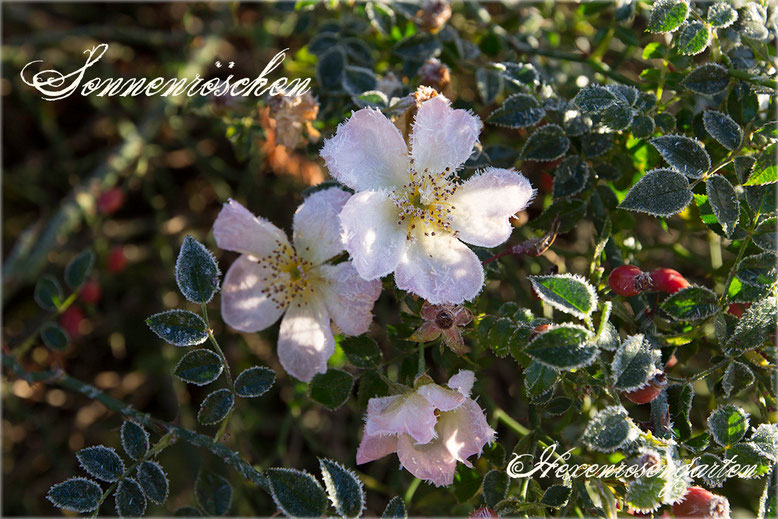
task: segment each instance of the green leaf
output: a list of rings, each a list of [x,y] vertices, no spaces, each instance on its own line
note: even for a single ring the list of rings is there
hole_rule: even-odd
[[[46,322],[41,329],[40,334],[41,339],[48,348],[58,351],[63,351],[68,345],[70,339],[67,333],[58,325],[52,322]]]
[[[201,470],[196,480],[194,489],[195,497],[197,503],[207,516],[223,516],[229,511],[232,499],[232,488],[228,480],[221,476],[208,471]]]
[[[121,517],[139,517],[143,516],[146,510],[147,502],[144,494],[138,482],[131,478],[124,478],[119,483],[115,494],[116,512]]]
[[[755,377],[749,366],[739,361],[732,361],[728,366],[722,378],[722,387],[727,398],[738,394],[753,384],[755,380]]]
[[[694,465],[700,467],[704,465],[708,467],[702,476],[703,481],[710,487],[719,487],[726,479],[726,470],[722,460],[717,456],[711,453],[705,453],[698,457]]]
[[[741,144],[743,137],[743,132],[739,125],[730,117],[726,114],[713,110],[706,110],[703,114],[703,121],[705,129],[713,138],[730,151],[737,149]]]
[[[197,345],[206,341],[208,337],[208,331],[205,321],[198,315],[189,311],[175,309],[152,315],[145,322],[153,332],[159,337],[169,343],[181,347]]]
[[[328,495],[339,516],[349,518],[357,518],[361,516],[365,505],[365,497],[362,483],[354,472],[329,459],[319,458],[322,475]]]
[[[398,42],[393,49],[393,52],[402,58],[417,61],[423,61],[431,57],[437,56],[441,50],[441,44],[438,39],[427,33],[419,32]]]
[[[587,319],[595,309],[598,301],[597,295],[593,286],[581,276],[565,274],[545,276],[530,276],[530,280],[535,291],[541,299],[556,309],[570,314],[580,319]]]
[[[621,346],[621,340],[619,334],[615,326],[608,321],[604,326],[602,333],[597,338],[595,342],[598,348],[608,351],[615,351]]]
[[[667,483],[661,474],[653,477],[643,477],[635,479],[629,484],[625,498],[626,503],[636,512],[641,513],[649,513],[658,509],[663,500],[663,496]]]
[[[50,311],[55,311],[62,302],[63,295],[61,286],[57,279],[50,275],[43,275],[37,282],[34,289],[34,299],[41,308]]]
[[[503,318],[498,318],[490,325],[487,335],[487,341],[491,350],[500,358],[503,358],[510,353],[510,341],[518,329],[512,319],[505,317]]]
[[[572,491],[571,487],[559,484],[555,484],[546,489],[541,499],[541,503],[553,508],[560,508],[566,505],[571,495]]]
[[[379,32],[385,36],[391,34],[392,29],[396,23],[396,17],[394,12],[389,5],[379,2],[369,2],[365,4],[365,10],[372,26]]]
[[[761,214],[772,215],[778,213],[778,202],[776,196],[777,191],[775,186],[771,185],[765,185],[761,186],[750,186],[745,188],[746,200],[750,208],[757,214]]]
[[[605,127],[612,131],[621,131],[630,127],[633,120],[633,112],[631,108],[625,104],[621,103],[615,103],[603,109],[601,116],[601,121]]]
[[[715,314],[717,310],[718,300],[718,296],[711,290],[704,287],[692,286],[677,292],[662,302],[661,308],[670,315],[673,319],[681,321],[692,321],[703,320]]]
[[[740,21],[738,29],[740,36],[746,39],[764,43],[769,39],[770,33],[766,26],[766,12],[764,7],[754,2],[744,4],[740,11]]]
[[[550,367],[561,370],[572,370],[591,364],[596,358],[598,354],[597,346],[588,341],[591,339],[591,332],[580,326],[572,324],[555,325],[531,341],[525,350],[526,354],[541,363]]]
[[[704,51],[710,43],[711,37],[711,32],[708,26],[697,20],[693,20],[684,24],[678,32],[674,39],[676,43],[676,49],[679,54],[684,55],[697,55]]]
[[[757,519],[764,519],[778,517],[778,467],[774,466],[768,477],[766,479],[764,489],[760,497]]]
[[[504,80],[518,87],[529,86],[534,86],[538,80],[538,74],[535,68],[532,64],[522,63],[502,62],[504,63],[494,63],[492,66],[499,71]]]
[[[778,252],[778,218],[772,217],[761,222],[752,236],[752,241],[762,250],[770,252]]]
[[[731,183],[724,177],[720,175],[714,175],[706,180],[706,191],[710,205],[715,216],[727,236],[731,237],[739,220],[740,214],[740,207],[736,192]]]
[[[55,507],[83,514],[95,510],[99,505],[100,500],[102,496],[102,488],[96,483],[83,477],[74,477],[53,486],[49,490],[46,497]]]
[[[655,123],[653,118],[647,115],[642,114],[638,114],[634,116],[632,123],[632,133],[635,138],[641,139],[650,137],[655,132]]]
[[[589,113],[597,113],[617,102],[616,95],[606,88],[598,85],[590,85],[580,90],[573,100],[574,105],[584,112]]]
[[[642,387],[661,370],[656,366],[661,362],[661,350],[651,348],[649,343],[642,334],[627,337],[616,351],[611,366],[611,377],[614,388],[620,391],[632,391]]]
[[[621,448],[638,437],[638,430],[629,417],[626,409],[620,406],[610,406],[597,413],[589,422],[580,440],[591,449],[603,452],[612,452]]]
[[[376,370],[369,370],[362,373],[359,380],[359,386],[357,392],[357,402],[360,407],[366,407],[371,398],[385,396],[389,396],[389,387]]]
[[[699,178],[711,167],[711,161],[709,156],[702,145],[699,141],[682,135],[666,135],[652,139],[651,143],[673,169],[691,178]]]
[[[357,96],[351,97],[360,108],[368,107],[379,108],[383,109],[387,107],[390,101],[384,92],[376,90],[363,92]]]
[[[476,85],[481,99],[484,105],[489,105],[494,101],[503,89],[503,79],[501,74],[497,71],[493,69],[480,67],[476,71],[475,75]]]
[[[775,159],[777,143],[773,143],[766,147],[762,152],[754,164],[748,180],[742,185],[747,186],[752,186],[770,184],[778,182],[778,164]]]
[[[319,517],[324,514],[328,506],[327,495],[324,490],[314,477],[307,473],[292,469],[280,468],[270,468],[265,473],[273,500],[283,514],[289,517]]]
[[[124,463],[113,448],[106,447],[102,445],[82,449],[75,454],[82,468],[90,475],[103,481],[112,482],[116,482],[123,473],[125,469]]]
[[[535,97],[528,94],[518,93],[507,98],[500,107],[493,111],[486,121],[491,124],[511,128],[522,128],[536,125],[545,115],[545,111]]]
[[[761,455],[769,459],[775,463],[778,462],[778,425],[771,423],[761,423],[751,435],[750,441]]]
[[[405,506],[402,498],[395,496],[390,501],[387,505],[382,515],[382,519],[407,519],[407,514]]]
[[[224,388],[212,392],[202,401],[197,417],[199,422],[204,425],[216,424],[224,419],[232,408],[234,404],[234,394],[228,389]]]
[[[619,204],[619,208],[648,214],[660,217],[669,217],[681,211],[690,204],[693,198],[688,180],[684,175],[670,169],[655,169],[646,173],[629,191],[623,201]]]
[[[255,366],[245,370],[239,374],[234,383],[237,396],[248,398],[259,397],[268,391],[272,386],[276,379],[276,374],[272,369],[265,367]]]
[[[367,336],[363,335],[362,336],[348,337],[342,340],[340,344],[349,362],[356,367],[366,369],[375,367],[381,362],[382,356],[381,351],[376,341]]]
[[[343,88],[350,94],[356,96],[368,91],[375,91],[377,87],[377,78],[371,69],[357,66],[346,66],[343,78]]]
[[[468,467],[462,464],[458,464],[454,476],[453,487],[454,495],[458,503],[463,503],[471,499],[478,491],[481,487],[482,483],[482,475],[476,470]]]
[[[121,427],[120,434],[122,446],[124,450],[131,459],[138,460],[142,458],[149,449],[149,433],[140,425],[133,421],[124,421]]]
[[[736,276],[742,283],[755,286],[772,285],[778,281],[778,269],[776,266],[776,255],[770,251],[765,253],[749,256],[743,259],[738,265],[736,271]]]
[[[590,171],[587,163],[578,156],[571,156],[564,159],[554,171],[553,190],[553,198],[559,198],[573,196],[584,190],[590,179]]]
[[[778,316],[778,301],[774,295],[762,299],[752,304],[739,321],[724,349],[727,355],[732,355],[744,352],[761,346],[775,330],[775,323]]]
[[[555,124],[548,124],[539,128],[532,133],[522,148],[521,155],[522,160],[547,161],[555,160],[563,156],[568,150],[570,143],[562,128]]]
[[[174,370],[174,374],[179,378],[185,382],[201,386],[209,384],[217,379],[220,375],[223,368],[223,364],[220,356],[210,350],[204,349],[198,349],[188,353],[179,361]]]
[[[548,414],[552,416],[558,416],[563,414],[568,411],[573,404],[573,400],[565,396],[561,396],[551,399],[546,406],[545,411]]]
[[[672,32],[679,28],[687,18],[689,13],[689,7],[684,0],[657,0],[653,5],[650,12],[648,25],[646,30],[653,33],[661,33]]]
[[[310,388],[310,395],[312,399],[320,403],[329,409],[334,410],[340,407],[347,401],[350,396],[353,385],[353,378],[348,372],[337,369],[329,369],[325,374],[318,374],[313,378]]]
[[[173,514],[174,517],[202,517],[202,513],[196,507],[188,506],[184,506],[175,510]]]
[[[167,500],[169,489],[169,483],[167,477],[159,463],[152,461],[145,461],[138,466],[137,471],[137,479],[147,498],[151,501],[158,504],[162,504]]]
[[[719,28],[726,28],[733,24],[738,19],[738,13],[732,6],[724,2],[720,2],[718,3],[711,3],[708,8],[707,17],[707,21],[712,27]]]
[[[621,103],[629,107],[634,106],[637,101],[639,93],[636,88],[628,85],[620,84],[610,84],[605,87],[614,94]]]
[[[316,67],[316,77],[321,89],[335,91],[340,90],[345,73],[346,59],[345,52],[341,46],[333,46],[320,55]]]
[[[194,303],[208,303],[219,288],[220,276],[220,271],[213,255],[206,247],[190,236],[186,236],[180,249],[175,266],[176,281],[179,289],[186,299]]]
[[[483,483],[483,494],[486,505],[491,508],[495,508],[496,504],[506,498],[510,484],[510,479],[505,471],[493,469],[484,476]]]
[[[721,446],[730,446],[739,441],[744,437],[748,429],[749,423],[749,414],[741,408],[734,405],[729,404],[721,406],[714,410],[707,420],[707,425],[714,440]]]
[[[666,111],[661,113],[657,114],[654,118],[656,124],[663,132],[667,133],[675,129],[676,124],[676,120],[674,116]]]
[[[94,264],[94,253],[88,249],[75,256],[67,265],[64,272],[64,278],[67,285],[73,290],[80,288],[84,283]]]
[[[741,470],[737,474],[737,478],[750,479],[759,478],[770,471],[773,464],[770,459],[763,455],[759,448],[753,442],[742,442],[731,446],[725,453],[725,458],[741,466]]]
[[[535,398],[547,392],[552,388],[559,378],[559,374],[557,370],[542,364],[536,361],[532,361],[527,367],[524,372],[524,380],[527,396],[531,398]]]
[[[720,65],[712,63],[707,63],[696,68],[686,76],[682,82],[685,87],[693,92],[701,95],[712,96],[726,89],[729,84],[730,79],[726,68]]]

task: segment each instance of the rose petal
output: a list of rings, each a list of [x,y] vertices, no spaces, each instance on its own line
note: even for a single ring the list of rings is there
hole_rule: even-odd
[[[453,375],[449,380],[447,384],[449,388],[457,390],[466,397],[469,397],[475,380],[475,377],[473,371],[467,370],[460,370],[457,374]]]
[[[459,187],[447,201],[454,206],[452,227],[458,232],[458,237],[465,242],[484,247],[494,247],[503,243],[509,238],[513,228],[509,220],[511,216],[527,207],[535,195],[535,191],[525,177],[519,173],[508,169],[490,168],[472,177]]]
[[[441,413],[436,429],[439,435],[439,441],[443,443],[454,458],[464,462],[471,456],[476,454],[480,456],[484,445],[493,441],[495,436],[495,431],[489,427],[483,412],[474,400],[466,398],[462,405],[451,411]]]
[[[365,108],[353,113],[349,120],[339,126],[334,136],[325,142],[321,154],[332,176],[349,187],[358,191],[401,185],[409,180],[408,169],[409,162],[407,146],[399,131],[392,122],[377,109]]]
[[[356,464],[362,464],[376,460],[397,451],[397,436],[391,435],[378,435],[374,436],[370,435],[365,432],[363,436],[356,455]]]
[[[347,261],[334,265],[321,265],[320,270],[324,283],[320,286],[327,310],[335,324],[345,333],[349,335],[359,335],[367,331],[372,320],[372,309],[382,290],[381,282],[379,280],[367,281],[360,277],[351,261]]]
[[[308,300],[299,304],[293,301],[281,322],[278,341],[278,356],[282,365],[287,372],[301,381],[308,382],[318,373],[325,373],[327,369],[327,361],[334,351],[335,343],[330,324],[330,319],[324,304],[317,297],[309,295]]]
[[[267,220],[254,216],[251,212],[239,203],[230,199],[223,207],[216,219],[213,226],[213,233],[217,244],[220,248],[254,256],[258,258],[268,256],[281,245],[288,245],[288,240],[284,232]]]
[[[434,383],[432,384],[425,384],[416,391],[431,403],[440,411],[449,411],[456,408],[464,402],[465,396],[459,392],[444,388]]]
[[[414,168],[418,171],[423,171],[428,168],[431,173],[442,173],[448,166],[453,172],[468,159],[478,138],[481,127],[480,119],[463,109],[452,109],[444,96],[437,96],[422,103],[417,113],[413,127],[411,154],[414,160]]]
[[[352,196],[345,205],[340,214],[340,219],[346,249],[352,257],[354,265],[361,277],[368,280],[378,279],[394,271],[406,246],[406,234],[405,227],[397,226],[398,214],[396,206],[384,193],[375,191],[363,191]]]
[[[414,444],[413,439],[406,435],[399,437],[397,445],[397,452],[402,466],[415,476],[438,486],[446,486],[453,483],[456,466],[456,460],[445,445],[439,439],[426,444]]]
[[[297,254],[311,261],[315,264],[319,264],[341,253],[344,249],[341,237],[341,231],[338,216],[343,206],[350,197],[350,193],[338,188],[332,188],[316,192],[307,197],[294,214],[293,225],[293,240]]]
[[[427,443],[435,437],[435,425],[437,421],[435,414],[435,407],[425,398],[415,392],[410,392],[405,394],[386,397],[375,398],[369,399],[365,432],[370,435],[401,434],[406,433],[413,437],[418,443]]]
[[[451,303],[456,304],[473,299],[480,291],[484,282],[484,273],[479,259],[468,247],[450,235],[425,236],[418,232],[416,241],[407,247],[404,255],[395,271],[395,281],[398,288],[415,293],[433,304]]]
[[[223,320],[231,327],[239,331],[251,333],[264,329],[276,322],[286,308],[269,299],[264,291],[266,287],[267,270],[245,255],[241,255],[228,270],[224,279],[221,292],[221,311]]]

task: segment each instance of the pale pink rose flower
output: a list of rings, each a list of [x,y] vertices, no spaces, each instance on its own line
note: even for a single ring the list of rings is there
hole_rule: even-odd
[[[402,465],[415,476],[438,486],[446,486],[453,483],[457,462],[473,467],[467,458],[473,455],[480,455],[485,444],[493,442],[496,432],[488,425],[484,413],[470,395],[474,379],[473,371],[461,371],[449,379],[448,388],[432,383],[426,384],[406,393],[387,397],[374,398],[369,401],[364,434],[357,453],[357,464],[363,464],[396,452]]]
[[[335,343],[330,323],[331,319],[345,334],[358,335],[367,331],[372,319],[372,308],[381,291],[380,282],[361,279],[350,260],[333,265],[325,263],[343,252],[337,216],[350,194],[334,187],[311,195],[298,207],[293,220],[293,236],[291,244],[285,233],[267,220],[256,217],[238,202],[231,200],[225,203],[214,224],[213,231],[218,247],[242,253],[226,273],[222,289],[221,307],[223,320],[231,327],[243,332],[256,332],[272,325],[283,315],[279,331],[278,348],[279,360],[286,371],[298,379],[307,382],[316,374],[326,372],[328,359],[334,351]]]
[[[340,216],[345,245],[360,276],[371,281],[394,272],[397,287],[417,294],[433,304],[457,304],[474,298],[484,285],[484,275],[480,260],[463,242],[484,247],[494,247],[506,241],[512,232],[510,217],[527,207],[535,193],[528,180],[517,171],[490,167],[462,183],[455,173],[470,156],[481,128],[479,118],[464,110],[451,108],[448,100],[442,94],[421,103],[414,122],[409,150],[398,129],[379,110],[364,108],[354,113],[325,144],[321,153],[332,176],[357,192],[345,204]]]

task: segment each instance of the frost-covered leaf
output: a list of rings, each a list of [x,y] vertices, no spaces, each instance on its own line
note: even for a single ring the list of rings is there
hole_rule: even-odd
[[[609,133],[600,133],[591,132],[584,134],[581,138],[581,146],[583,153],[587,158],[600,157],[609,151],[613,145],[614,139],[613,134]]]
[[[591,332],[580,326],[572,324],[556,325],[539,335],[529,343],[525,350],[526,354],[539,362],[555,369],[568,370],[579,368],[591,364],[596,358],[598,354],[597,346],[590,342]]]
[[[664,133],[668,133],[674,130],[676,126],[676,121],[675,117],[671,114],[667,112],[662,112],[654,116],[654,120],[658,128]]]
[[[153,332],[162,339],[171,344],[182,347],[197,345],[206,341],[208,337],[208,330],[205,321],[198,315],[190,311],[174,309],[155,314],[146,319],[146,323]]]
[[[509,489],[510,479],[505,471],[501,470],[493,469],[484,476],[482,487],[484,500],[487,506],[493,508],[502,500],[506,497]]]
[[[355,103],[361,108],[367,107],[380,108],[386,108],[390,101],[384,92],[376,90],[367,91],[352,97]]]
[[[333,505],[339,516],[349,518],[356,518],[362,515],[365,504],[364,486],[354,472],[329,459],[319,458],[320,468],[327,493]]]
[[[427,33],[422,32],[403,39],[396,44],[393,49],[394,53],[403,58],[418,61],[423,61],[440,53],[441,49],[441,44],[439,39]]]
[[[689,14],[689,5],[683,0],[657,0],[653,5],[650,12],[648,25],[646,30],[653,33],[661,33],[672,32],[679,28],[687,18]]]
[[[629,507],[637,512],[646,514],[657,510],[662,503],[663,494],[666,484],[666,480],[659,475],[658,476],[637,478],[630,483],[626,495],[625,500]]]
[[[608,351],[615,351],[620,347],[621,343],[619,334],[615,326],[611,323],[607,321],[602,332],[597,338],[595,342],[598,348]]]
[[[55,323],[51,322],[47,322],[42,327],[40,333],[41,340],[48,348],[59,351],[63,351],[68,345],[70,339],[65,330]]]
[[[652,347],[641,333],[625,339],[615,353],[611,366],[611,378],[614,388],[620,391],[631,391],[643,387],[659,370],[657,366],[661,360],[661,351]]]
[[[772,217],[761,222],[752,236],[753,243],[763,250],[770,252],[778,252],[778,218]]]
[[[94,264],[94,253],[88,249],[75,256],[67,265],[64,272],[64,278],[67,285],[73,290],[80,288],[84,283]]]
[[[676,48],[678,53],[684,55],[696,55],[702,52],[708,47],[711,37],[711,29],[703,23],[697,20],[693,20],[684,24],[678,32],[674,39],[676,43]]]
[[[312,399],[320,403],[329,409],[334,410],[339,408],[347,401],[350,396],[353,385],[353,379],[352,375],[345,371],[337,369],[330,369],[325,373],[315,375],[311,383],[310,390],[310,395]]]
[[[202,424],[206,425],[218,423],[223,420],[234,405],[234,394],[228,389],[224,388],[213,392],[206,396],[201,405],[197,415],[198,421]]]
[[[407,514],[404,502],[400,497],[395,496],[390,500],[385,509],[382,515],[382,519],[407,519]]]
[[[346,58],[345,52],[341,46],[331,46],[328,50],[319,55],[316,67],[316,78],[320,88],[328,90],[340,90],[345,72]]]
[[[63,294],[61,286],[57,279],[50,275],[43,275],[35,284],[33,297],[37,304],[43,309],[49,311],[53,311],[57,309],[58,305],[62,303]]]
[[[143,516],[146,510],[147,502],[144,494],[138,482],[131,478],[125,478],[119,482],[115,495],[116,510],[119,517],[139,517]]]
[[[739,361],[732,361],[728,366],[722,378],[722,387],[727,398],[731,396],[736,395],[752,385],[755,379],[753,372],[749,366]]]
[[[223,368],[221,357],[212,351],[205,349],[198,349],[188,353],[179,361],[174,370],[174,374],[182,380],[186,382],[201,386],[206,385],[216,380],[220,375]]]
[[[275,373],[272,369],[265,367],[255,366],[245,370],[239,374],[234,383],[237,395],[244,398],[251,398],[260,396],[267,392],[272,386],[276,379]]]
[[[766,14],[764,7],[755,2],[748,2],[740,9],[739,14],[740,21],[738,28],[741,37],[759,42],[766,42],[770,37],[770,33],[766,26]]]
[[[655,127],[654,119],[650,116],[642,114],[638,114],[633,117],[631,132],[632,131],[633,137],[641,139],[650,137],[654,133]]]
[[[757,519],[766,519],[778,516],[778,466],[773,466],[773,468],[766,480],[765,485],[759,500]]]
[[[725,28],[730,26],[737,20],[738,16],[737,11],[729,4],[725,2],[718,2],[709,4],[707,15],[707,20],[713,28]]]
[[[726,114],[713,110],[708,110],[703,113],[703,121],[705,129],[713,138],[730,151],[737,149],[741,144],[743,137],[742,129],[733,119]]]
[[[541,299],[556,309],[570,314],[581,319],[589,317],[596,307],[598,298],[594,287],[581,276],[566,274],[539,276],[530,276],[530,280],[535,291]]]
[[[358,66],[346,66],[342,82],[344,90],[351,95],[357,96],[365,92],[376,90],[378,81],[376,76],[371,69]]]
[[[667,135],[653,138],[650,142],[657,150],[672,168],[691,178],[699,178],[710,168],[711,164],[710,156],[699,141],[682,135]]]
[[[726,235],[730,238],[734,231],[739,220],[740,214],[740,207],[736,192],[733,186],[726,178],[720,175],[714,175],[706,180],[706,192],[708,197],[708,201],[717,220],[720,224]]]
[[[612,131],[621,131],[629,128],[633,120],[633,112],[631,108],[625,104],[621,103],[615,103],[602,110],[601,115],[601,123],[607,128]]]
[[[693,198],[687,177],[676,171],[669,169],[655,169],[646,173],[630,190],[619,206],[622,209],[646,213],[654,216],[669,217],[679,212],[689,205]]]
[[[140,425],[133,421],[124,421],[120,430],[120,434],[122,446],[125,452],[131,459],[136,460],[140,459],[145,455],[149,448],[149,433]]]
[[[720,65],[712,63],[707,63],[696,68],[688,74],[683,81],[683,85],[688,89],[695,93],[708,96],[716,94],[726,89],[729,83],[730,79],[726,68]]]
[[[265,474],[267,478],[273,500],[280,510],[289,517],[321,517],[325,512],[328,505],[327,495],[324,490],[314,477],[307,473],[292,469],[282,468],[269,468]]]
[[[748,179],[743,185],[748,186],[771,184],[778,182],[778,164],[775,159],[777,143],[773,143],[766,147],[762,152],[754,164],[750,175]]]
[[[776,264],[776,255],[770,251],[765,253],[749,256],[743,259],[738,265],[736,271],[737,278],[744,284],[756,286],[771,285],[778,281],[778,268]]]
[[[638,99],[639,91],[634,87],[622,84],[610,84],[604,87],[614,94],[620,101],[622,103],[629,107],[635,105]]]
[[[364,335],[360,336],[348,337],[339,342],[349,362],[356,367],[365,369],[374,367],[380,363],[382,358],[381,350],[375,340],[367,336]]]
[[[100,445],[82,449],[75,454],[82,468],[90,475],[103,481],[112,482],[116,482],[123,473],[125,469],[124,463],[114,449]]]
[[[539,128],[532,133],[524,145],[521,152],[521,157],[523,160],[546,161],[551,161],[562,157],[568,150],[570,142],[563,129],[555,124],[548,124]]]
[[[560,508],[566,505],[572,493],[572,488],[561,484],[555,484],[546,489],[541,499],[541,503],[552,508]]]
[[[726,354],[731,355],[744,352],[761,346],[775,330],[775,323],[778,316],[778,301],[774,295],[762,299],[752,304],[739,321],[724,349]]]
[[[201,470],[195,482],[194,492],[197,503],[204,512],[209,516],[223,516],[229,511],[232,499],[232,488],[228,480],[221,476],[208,471]]]
[[[729,404],[721,406],[714,410],[707,420],[707,425],[714,440],[721,446],[729,446],[741,440],[745,435],[748,429],[749,423],[749,414],[741,408],[734,405]]]
[[[503,90],[503,78],[499,71],[489,68],[482,67],[477,69],[475,75],[476,85],[482,102],[486,105],[491,104]]]
[[[145,461],[138,466],[137,471],[137,479],[147,498],[151,501],[158,504],[162,504],[167,500],[169,489],[169,483],[167,477],[159,463],[152,461]]]
[[[176,509],[173,514],[173,517],[202,517],[202,514],[198,508],[191,506],[184,506]]]
[[[589,422],[580,440],[591,449],[603,452],[612,452],[624,446],[637,438],[639,431],[629,418],[627,410],[620,406],[610,406],[597,413]]]
[[[681,321],[692,321],[703,320],[715,314],[717,310],[718,301],[718,297],[714,292],[707,288],[698,286],[691,286],[677,292],[662,302],[661,308],[670,315],[673,319]]]
[[[750,441],[762,455],[774,462],[778,464],[778,425],[771,423],[762,423],[754,430],[751,436]]]
[[[776,198],[778,191],[774,185],[765,185],[763,186],[750,186],[745,188],[746,200],[749,206],[755,213],[760,214],[772,215],[778,213],[778,202]]]
[[[82,514],[90,512],[94,510],[98,507],[102,494],[102,488],[96,483],[83,477],[74,477],[51,487],[48,492],[46,497],[56,507]]]
[[[500,72],[504,80],[518,87],[534,85],[538,79],[538,72],[532,64],[524,63],[503,62],[493,64],[493,67]]]
[[[524,371],[524,380],[527,396],[531,398],[535,398],[545,393],[554,386],[559,377],[558,371],[539,362],[532,360]]]
[[[208,303],[219,288],[220,280],[220,271],[213,255],[207,248],[191,236],[186,236],[180,249],[175,268],[175,276],[179,289],[186,299],[195,303]]]
[[[595,113],[603,110],[617,101],[616,95],[605,87],[597,85],[590,85],[580,90],[573,100],[574,105],[583,111],[589,113]]]
[[[545,111],[535,97],[528,94],[518,93],[507,98],[500,107],[493,111],[491,115],[487,118],[486,122],[500,126],[512,128],[521,128],[533,126],[539,122],[545,115]]]
[[[773,464],[771,460],[762,454],[759,448],[754,443],[745,441],[733,445],[726,451],[725,458],[733,463],[740,465],[740,470],[736,473],[736,477],[744,479],[751,479],[760,478],[768,472]]]

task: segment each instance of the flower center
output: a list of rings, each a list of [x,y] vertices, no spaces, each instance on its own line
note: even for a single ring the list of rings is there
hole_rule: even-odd
[[[456,208],[447,200],[455,193],[459,186],[448,178],[450,174],[450,168],[446,168],[442,173],[436,174],[430,173],[428,169],[421,171],[415,170],[413,158],[411,159],[409,172],[410,182],[392,190],[389,196],[392,201],[399,210],[397,225],[406,227],[406,240],[414,241],[417,230],[427,236],[434,236],[439,232],[447,232],[457,234],[452,228],[451,212]]]
[[[293,248],[288,244],[278,241],[275,249],[270,255],[260,259],[258,263],[266,272],[264,287],[261,292],[275,303],[278,308],[284,308],[294,303],[299,307],[313,291],[311,270],[314,264],[298,256]]]

